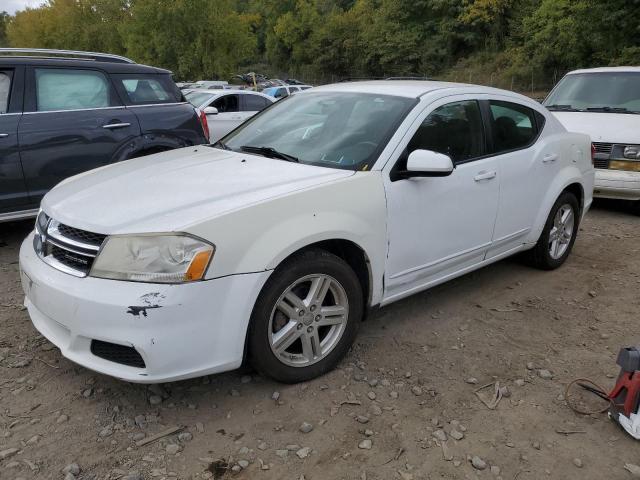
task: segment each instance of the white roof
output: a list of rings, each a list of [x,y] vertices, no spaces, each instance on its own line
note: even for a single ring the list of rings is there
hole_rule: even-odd
[[[568,75],[574,74],[593,73],[612,73],[621,72],[640,73],[640,67],[636,66],[619,66],[617,67],[603,67],[587,69],[581,69],[569,72]]]
[[[211,89],[201,88],[199,89],[193,89],[188,93],[207,93],[213,95],[217,95],[240,94],[253,94],[265,96],[259,92],[251,91],[253,90],[229,89]]]
[[[354,92],[392,95],[413,98],[418,98],[433,91],[448,89],[456,89],[460,93],[493,93],[508,94],[520,97],[515,93],[484,86],[460,83],[432,81],[398,80],[383,80],[379,81],[346,82],[328,85],[313,88],[314,92],[322,91]]]

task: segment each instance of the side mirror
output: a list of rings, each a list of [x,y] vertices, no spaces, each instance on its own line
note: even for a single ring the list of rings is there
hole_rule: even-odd
[[[409,154],[407,161],[407,169],[402,172],[398,172],[400,178],[425,177],[437,177],[448,176],[453,172],[454,168],[453,162],[449,156],[439,153],[427,150],[415,150]]]
[[[210,106],[205,108],[204,108],[203,112],[204,110],[205,115],[217,115],[219,112],[217,108],[215,107]]]

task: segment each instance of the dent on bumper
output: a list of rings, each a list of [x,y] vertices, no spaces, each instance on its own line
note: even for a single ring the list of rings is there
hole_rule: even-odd
[[[150,284],[90,278],[77,278],[58,271],[41,261],[33,251],[31,235],[23,242],[20,253],[21,277],[25,294],[25,304],[34,325],[41,333],[59,348],[64,356],[77,363],[93,370],[132,382],[148,383],[177,380],[235,369],[241,364],[247,326],[255,300],[270,272],[253,273],[179,285]],[[97,357],[89,351],[92,339],[133,347],[139,352],[145,363],[145,368],[130,367]]]
[[[612,170],[606,170],[596,169],[594,192],[594,197],[634,200],[640,200],[640,172],[632,172]]]

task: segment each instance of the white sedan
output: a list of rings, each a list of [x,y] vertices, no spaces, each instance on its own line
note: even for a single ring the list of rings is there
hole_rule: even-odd
[[[65,180],[45,196],[35,229],[20,247],[20,266],[26,306],[35,327],[70,359],[96,371],[133,382],[171,381],[235,369],[247,357],[258,371],[283,382],[306,381],[333,368],[348,351],[367,312],[525,250],[531,263],[544,270],[562,266],[572,249],[582,218],[591,206],[594,174],[588,136],[567,131],[544,107],[520,95],[486,87],[415,80],[331,84],[277,103],[214,145],[175,150],[119,163]]]
[[[214,143],[253,116],[275,102],[274,98],[260,93],[246,90],[197,89],[191,91],[185,95],[186,100],[190,102],[204,117],[209,131],[209,142]]]

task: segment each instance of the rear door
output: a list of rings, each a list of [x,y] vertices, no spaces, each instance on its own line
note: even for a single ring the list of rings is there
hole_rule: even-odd
[[[496,222],[493,244],[487,256],[488,258],[506,253],[521,246],[533,226],[545,194],[556,176],[562,158],[561,145],[556,140],[540,138],[544,125],[545,116],[525,105],[504,99],[493,98],[483,102],[488,124],[490,154],[494,156],[499,163],[501,175],[500,192],[500,208]]]
[[[108,76],[99,69],[81,68],[41,67],[27,67],[26,80],[25,111],[18,132],[23,170],[31,201],[38,204],[46,192],[65,178],[123,159],[128,144],[141,134],[136,117],[124,107],[118,97]]]
[[[25,183],[20,161],[18,138],[18,127],[22,113],[23,79],[24,67],[8,68],[1,67],[0,72],[0,218],[11,212],[30,209],[28,192]]]

